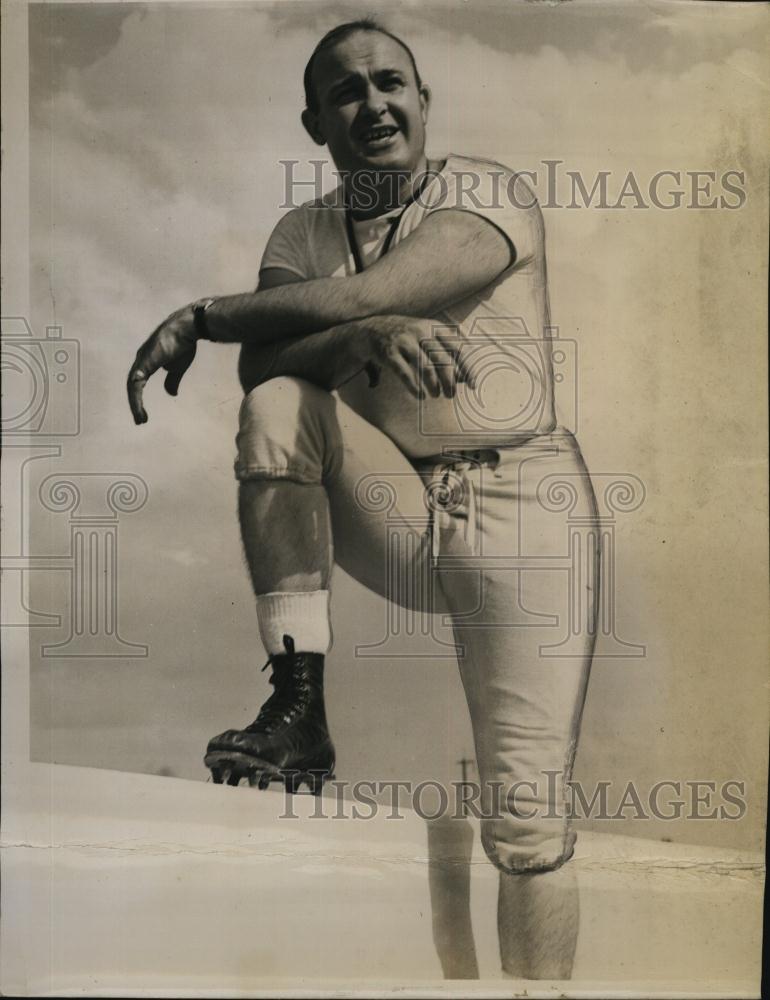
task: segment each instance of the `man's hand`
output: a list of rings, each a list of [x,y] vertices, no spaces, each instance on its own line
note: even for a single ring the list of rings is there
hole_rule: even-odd
[[[136,424],[147,423],[148,417],[142,402],[144,388],[148,379],[161,367],[168,372],[164,384],[166,391],[176,397],[181,379],[195,358],[197,339],[193,318],[193,305],[188,305],[170,315],[152,334],[138,350],[135,361],[129,373],[127,385],[129,404]]]
[[[461,345],[445,329],[437,328],[434,321],[402,316],[374,316],[361,321],[359,325],[365,329],[365,355],[371,384],[377,384],[372,378],[372,369],[388,368],[397,376],[411,393],[419,398],[425,398],[426,394],[435,398],[455,395],[457,383],[466,382],[471,388],[475,388],[475,375],[462,355]]]

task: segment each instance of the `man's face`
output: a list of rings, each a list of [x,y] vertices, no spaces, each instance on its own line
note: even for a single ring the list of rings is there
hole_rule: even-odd
[[[318,103],[318,112],[304,111],[302,122],[316,143],[327,145],[339,171],[373,170],[415,170],[424,154],[427,113],[430,95],[426,86],[419,89],[408,53],[390,37],[374,31],[360,31],[318,55],[313,68],[313,81]]]

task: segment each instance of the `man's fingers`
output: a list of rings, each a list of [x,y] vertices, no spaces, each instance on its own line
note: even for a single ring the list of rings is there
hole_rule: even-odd
[[[415,394],[420,398],[427,396],[439,397],[441,393],[441,388],[435,371],[418,344],[407,341],[402,341],[399,346],[400,355],[404,360],[409,372],[414,376],[415,388]]]
[[[148,418],[142,402],[143,392],[147,379],[143,370],[135,364],[130,371],[127,384],[128,398],[133,417],[136,424],[142,424],[147,422]]]
[[[164,388],[171,396],[176,396],[181,380],[195,358],[196,349],[194,344],[192,349],[180,359],[169,365],[164,366],[168,373],[164,382]]]
[[[164,381],[164,387],[166,392],[173,397],[177,396],[179,385],[184,374],[184,371],[169,371]]]
[[[413,365],[410,360],[399,352],[395,352],[387,357],[390,363],[390,367],[412,395],[420,399],[424,398],[424,390],[419,381]]]
[[[436,343],[423,341],[421,345],[423,349],[424,357],[423,363],[426,368],[430,367],[434,373],[439,385],[439,392],[450,398],[454,396],[456,388],[455,371],[455,366],[453,357],[443,346]]]
[[[148,380],[161,364],[156,358],[151,346],[154,336],[147,343],[141,347],[137,353],[136,359],[129,373],[127,386],[129,402],[135,422],[138,424],[147,423],[148,417],[143,405],[143,391]]]
[[[464,345],[458,342],[456,338],[452,339],[444,337],[440,332],[436,332],[436,336],[443,349],[445,350],[452,356],[457,375],[457,381],[468,383],[471,388],[475,388],[476,382],[476,377],[472,367],[467,360],[467,353],[464,349]]]
[[[449,398],[453,398],[456,393],[456,372],[453,360],[452,355],[445,353],[440,354],[434,353],[434,362],[436,371],[441,382],[443,393]]]
[[[135,361],[130,371],[127,384],[129,403],[135,422],[139,424],[147,422],[148,417],[143,405],[143,391],[148,380],[162,365],[169,373],[164,385],[171,395],[176,395],[181,379],[195,357],[195,344],[186,346],[173,337],[173,330],[168,330],[164,339],[164,324],[142,345],[137,353]]]
[[[421,380],[429,395],[434,398],[440,397],[442,393],[442,385],[431,356],[426,351],[417,349],[415,363],[418,369]]]

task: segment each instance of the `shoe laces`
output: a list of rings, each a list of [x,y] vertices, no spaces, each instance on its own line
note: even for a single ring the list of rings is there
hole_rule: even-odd
[[[270,655],[262,670],[272,667],[272,673],[268,682],[274,687],[274,691],[261,708],[256,719],[247,727],[248,731],[271,734],[293,723],[307,709],[309,702],[309,694],[307,687],[285,661],[285,657],[294,655],[294,643],[290,636],[285,635],[283,639],[286,652]]]

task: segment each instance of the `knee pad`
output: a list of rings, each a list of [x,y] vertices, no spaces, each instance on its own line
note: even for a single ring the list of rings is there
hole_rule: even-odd
[[[254,388],[245,396],[240,409],[235,473],[238,480],[283,478],[306,484],[320,485],[339,459],[338,436],[335,414],[335,402],[330,393],[303,379],[281,375]]]

